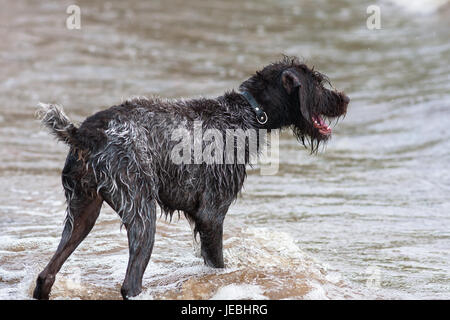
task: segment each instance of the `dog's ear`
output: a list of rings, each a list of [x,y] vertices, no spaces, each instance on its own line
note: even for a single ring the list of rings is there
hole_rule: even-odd
[[[282,84],[285,89],[289,95],[293,92],[294,89],[301,86],[300,80],[298,76],[291,70],[286,70],[282,73],[281,78]]]
[[[311,122],[310,114],[307,105],[306,101],[304,101],[304,96],[302,100],[301,90],[302,86],[300,80],[298,76],[293,70],[287,70],[282,73],[281,80],[284,87],[288,94],[290,95],[294,90],[297,91],[299,101],[299,105],[301,113],[303,117],[306,121]]]

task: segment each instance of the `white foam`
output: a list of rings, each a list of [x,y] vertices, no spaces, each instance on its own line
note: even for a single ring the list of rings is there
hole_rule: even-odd
[[[307,293],[303,298],[307,300],[329,300],[329,298],[325,289],[324,286],[323,286],[316,282],[310,282],[310,283],[312,286],[312,290]]]
[[[339,298],[356,296],[348,287],[338,272],[329,272],[327,266],[302,250],[295,242],[290,234],[267,228],[247,228],[241,232],[239,236],[230,238],[225,241],[226,249],[224,253],[227,267],[231,267],[240,270],[255,270],[264,274],[269,278],[285,275],[293,276],[290,280],[277,279],[281,281],[280,285],[293,290],[288,298],[293,299],[303,298],[308,299],[322,299]],[[225,287],[218,291],[214,297],[225,298],[227,293],[231,297],[238,296],[242,290],[234,286],[229,288]],[[287,296],[280,292],[271,292],[276,296]],[[298,281],[298,286],[296,284],[288,285],[288,281]],[[259,290],[254,295],[262,294]],[[274,288],[266,288],[271,290]]]
[[[259,268],[276,267],[280,267],[284,268],[294,266],[303,269],[315,262],[313,258],[309,256],[296,245],[294,240],[289,234],[266,228],[246,228],[239,237],[234,237],[227,239],[224,244],[230,247],[224,251],[224,255],[228,266],[232,266],[236,267],[243,266],[251,266]],[[319,267],[316,271],[319,271]]]
[[[186,250],[190,251],[189,244],[181,241],[176,247],[181,250],[167,250],[163,252],[156,250],[144,276],[143,291],[136,299],[186,298],[205,299],[326,299],[341,298],[348,293],[348,288],[344,288],[340,275],[327,272],[327,268],[300,248],[290,234],[269,228],[252,228],[234,231],[233,236],[224,242],[225,269],[216,269],[205,266],[202,259],[196,258],[193,253],[186,254]],[[53,299],[67,299],[90,296],[93,283],[100,288],[112,287],[116,288],[120,287],[127,264],[127,244],[124,235],[117,234],[111,243],[91,238],[81,245],[77,252],[66,262],[58,276],[53,291]],[[0,268],[0,279],[9,284],[19,281],[19,285],[8,285],[0,290],[0,297],[5,299],[12,298],[30,298],[38,272],[42,270],[43,266],[34,266],[26,270],[15,270],[16,266]],[[45,247],[51,252],[59,241],[58,237],[39,237],[18,239],[10,236],[2,236],[0,248],[6,253],[15,254],[20,251]],[[108,231],[100,229],[95,236],[103,239],[102,232]],[[96,254],[96,259],[88,259],[91,254]],[[89,269],[99,271],[92,273],[88,272]],[[163,246],[167,238],[162,238]],[[170,229],[177,229],[171,225]]]
[[[247,299],[262,300],[269,299],[263,295],[263,289],[256,285],[244,284],[229,284],[219,289],[211,298],[211,300],[238,300]]]
[[[8,286],[5,288],[0,289],[0,300],[17,299],[31,299],[31,295],[39,269],[42,269],[36,265],[31,266],[25,266],[24,269],[20,270],[11,271],[3,269],[0,269],[0,282],[19,282],[12,286]]]
[[[0,250],[10,253],[18,252],[33,249],[39,248],[45,245],[54,245],[57,243],[57,239],[49,237],[41,237],[25,238],[19,239],[14,237],[6,236],[2,236],[0,239]]]
[[[22,279],[25,275],[26,274],[24,270],[15,271],[11,271],[0,268],[0,282],[6,282],[22,280]]]

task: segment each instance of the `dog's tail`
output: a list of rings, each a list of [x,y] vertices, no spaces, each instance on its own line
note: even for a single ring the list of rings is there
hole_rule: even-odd
[[[65,114],[60,106],[53,104],[49,104],[39,103],[37,112],[36,113],[37,117],[41,120],[41,123],[49,129],[52,135],[54,135],[58,140],[66,143],[71,146],[78,147],[79,145],[78,139],[76,137],[77,131],[78,129],[70,120]]]

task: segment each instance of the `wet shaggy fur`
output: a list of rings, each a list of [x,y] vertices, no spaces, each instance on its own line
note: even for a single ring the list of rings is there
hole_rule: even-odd
[[[184,100],[168,100],[157,98],[134,98],[88,117],[79,127],[75,126],[57,105],[41,105],[39,113],[42,122],[58,140],[65,142],[70,148],[62,174],[62,181],[67,201],[67,216],[61,241],[54,256],[38,277],[33,295],[37,299],[48,299],[56,275],[65,261],[91,230],[99,214],[103,201],[109,204],[119,215],[127,231],[129,243],[129,261],[125,278],[121,291],[124,298],[135,296],[141,292],[142,278],[153,248],[157,205],[165,215],[171,215],[176,211],[182,212],[194,227],[194,233],[200,235],[201,255],[208,266],[224,267],[222,248],[223,222],[229,207],[236,198],[243,185],[246,175],[246,163],[216,164],[175,164],[171,158],[171,152],[178,141],[171,140],[171,133],[180,127],[192,132],[196,121],[202,121],[203,129],[216,129],[225,134],[226,129],[264,129],[268,130],[291,128],[294,135],[314,152],[321,142],[328,140],[330,136],[321,134],[312,124],[312,115],[335,118],[345,114],[349,100],[345,94],[324,87],[329,81],[325,76],[309,68],[294,58],[286,57],[280,61],[269,65],[242,83],[239,89],[250,93],[268,116],[267,123],[261,124],[257,122],[255,111],[242,94],[233,90],[213,99],[203,98]]]

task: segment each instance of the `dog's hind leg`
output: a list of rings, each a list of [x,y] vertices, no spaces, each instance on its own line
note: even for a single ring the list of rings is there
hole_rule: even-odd
[[[143,180],[138,180],[142,184],[131,183],[131,180],[137,180],[132,176],[126,176],[124,175],[116,180],[114,188],[110,189],[107,188],[101,191],[105,200],[119,215],[127,231],[129,250],[129,259],[125,278],[121,290],[122,297],[125,299],[138,295],[142,289],[142,279],[145,271],[150,259],[154,243],[156,228],[156,201],[151,198],[147,182]],[[128,185],[133,185],[133,188],[129,188]],[[109,193],[107,190],[113,190]]]
[[[95,180],[90,171],[87,171],[84,160],[80,159],[73,150],[68,155],[62,175],[62,180],[67,202],[67,216],[59,245],[55,253],[48,264],[43,271],[39,274],[33,294],[33,297],[37,299],[48,299],[56,275],[59,271],[66,260],[89,233],[92,229],[99,215],[103,201],[103,198],[95,190]]]
[[[133,219],[132,221],[123,223],[127,230],[129,249],[129,259],[125,278],[121,290],[122,297],[126,299],[130,297],[136,296],[142,291],[142,279],[145,271],[150,259],[154,243],[156,224],[156,206],[155,201],[150,201],[144,210],[141,219]]]
[[[38,299],[48,299],[56,275],[59,271],[66,260],[89,233],[92,229],[97,219],[102,205],[103,200],[99,195],[89,198],[84,198],[72,199],[72,202],[68,204],[70,212],[71,218],[66,219],[66,221],[61,240],[57,250],[46,267],[39,275],[36,282],[36,286],[33,293],[33,298]]]

